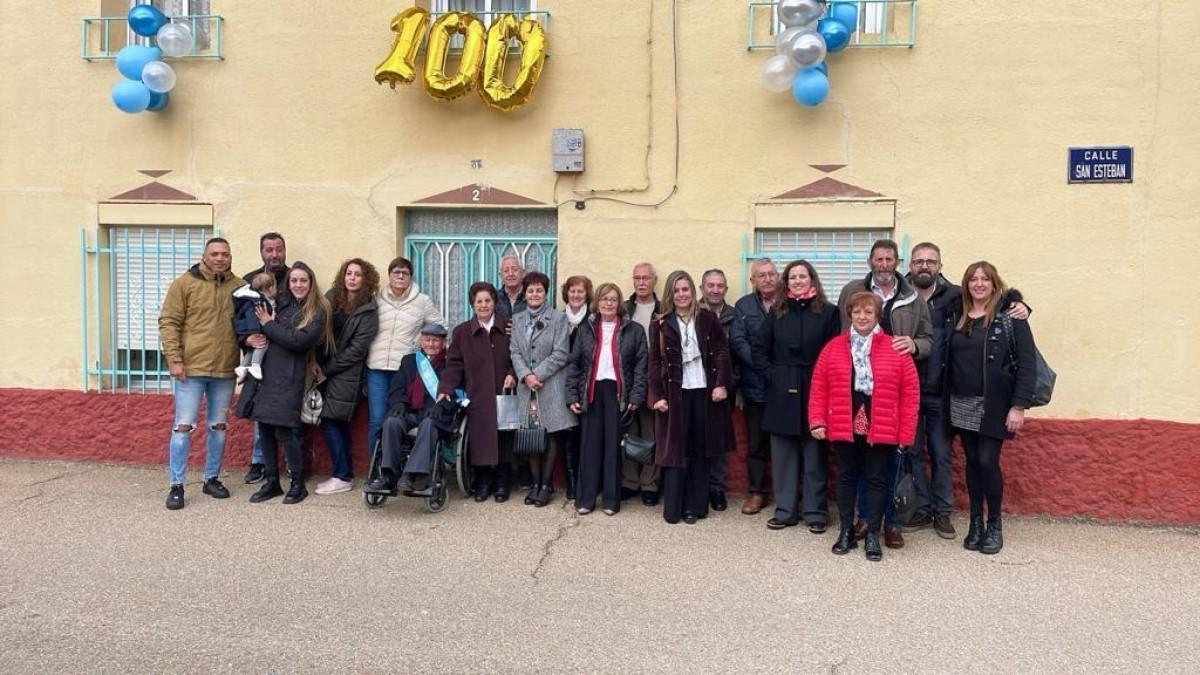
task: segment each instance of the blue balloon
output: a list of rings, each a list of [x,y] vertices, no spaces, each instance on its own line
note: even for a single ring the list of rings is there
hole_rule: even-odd
[[[845,25],[850,33],[856,32],[858,24],[858,14],[857,3],[843,2],[837,2],[829,5],[828,17],[836,19]]]
[[[825,38],[827,51],[831,53],[840,51],[846,48],[850,40],[850,32],[846,25],[836,18],[825,17],[818,22],[818,32]]]
[[[140,81],[126,79],[116,84],[112,90],[112,100],[115,106],[123,112],[133,114],[147,109],[151,100],[151,91]]]
[[[127,20],[130,28],[137,34],[144,37],[154,37],[160,28],[167,23],[168,19],[161,11],[152,5],[144,4],[132,6],[127,15]]]
[[[169,99],[169,92],[158,92],[150,91],[151,95],[149,103],[146,110],[151,111],[161,111],[168,105]]]
[[[143,69],[147,63],[161,59],[161,49],[154,47],[135,45],[128,45],[119,51],[116,58],[116,65],[119,72],[126,78],[132,80],[141,80]]]
[[[814,107],[820,105],[828,95],[829,89],[829,82],[827,76],[817,66],[797,71],[793,81],[793,97],[799,103],[807,107]]]
[[[820,71],[828,77],[828,67],[827,62],[823,62],[811,67],[811,69]]]

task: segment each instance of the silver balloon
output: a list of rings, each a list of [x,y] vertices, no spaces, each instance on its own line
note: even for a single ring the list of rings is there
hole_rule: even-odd
[[[820,19],[824,12],[824,4],[819,0],[779,0],[777,6],[778,19],[786,26],[804,26]]]
[[[165,56],[180,57],[190,54],[193,48],[193,42],[194,38],[191,30],[186,24],[178,23],[166,23],[158,32],[156,36],[156,43]]]
[[[164,93],[170,91],[176,85],[176,75],[171,66],[161,61],[151,61],[143,68],[142,75],[142,82],[153,92]]]
[[[773,92],[783,92],[791,89],[793,80],[797,71],[785,55],[780,54],[770,57],[764,64],[762,70],[762,82],[766,89]]]
[[[822,35],[815,31],[806,30],[800,34],[796,35],[785,49],[784,54],[794,68],[801,69],[812,67],[822,62],[826,55],[826,44]]]

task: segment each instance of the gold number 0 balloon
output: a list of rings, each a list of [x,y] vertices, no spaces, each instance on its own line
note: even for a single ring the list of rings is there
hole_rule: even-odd
[[[485,30],[482,22],[472,14],[464,12],[452,12],[441,16],[432,25],[428,40],[423,82],[426,93],[436,100],[451,100],[463,96],[473,88],[480,72],[485,44]],[[459,69],[453,77],[446,77],[445,67],[451,38],[456,34],[464,34],[464,41]]]
[[[420,7],[410,7],[400,12],[392,19],[390,27],[396,35],[391,54],[375,68],[375,79],[377,83],[388,82],[393,90],[398,82],[411,83],[415,76],[415,58],[426,29],[428,15],[428,11]]]
[[[483,81],[479,93],[483,100],[491,107],[503,111],[509,111],[529,101],[540,77],[543,68],[546,52],[546,37],[541,24],[532,19],[526,19],[518,23],[512,14],[506,14],[494,21],[489,30],[483,65]],[[504,71],[511,38],[516,38],[522,43],[521,66],[512,86],[505,85]]]

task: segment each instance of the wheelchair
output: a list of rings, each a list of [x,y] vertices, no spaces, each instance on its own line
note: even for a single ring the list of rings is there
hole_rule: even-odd
[[[372,449],[370,465],[367,477],[363,484],[363,498],[368,510],[382,507],[390,497],[401,496],[424,499],[428,512],[435,513],[443,511],[448,504],[449,498],[448,472],[452,472],[464,496],[469,496],[474,475],[469,460],[466,409],[459,406],[454,417],[455,431],[441,434],[437,458],[433,464],[427,487],[422,490],[401,493],[394,489],[387,494],[366,491],[366,485],[380,476],[382,472],[382,431],[378,434]],[[415,427],[408,431],[402,442],[401,460],[406,464],[419,427]]]

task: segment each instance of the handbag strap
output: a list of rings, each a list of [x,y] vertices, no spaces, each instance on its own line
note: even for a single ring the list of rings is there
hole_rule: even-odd
[[[527,410],[527,423],[529,427],[540,427],[540,417],[537,405],[537,391],[531,389],[530,401]]]
[[[1001,311],[999,315],[1000,321],[1005,331],[1008,345],[1007,365],[1011,368],[1015,370],[1017,363],[1017,346],[1015,340],[1013,318],[1005,311]]]

